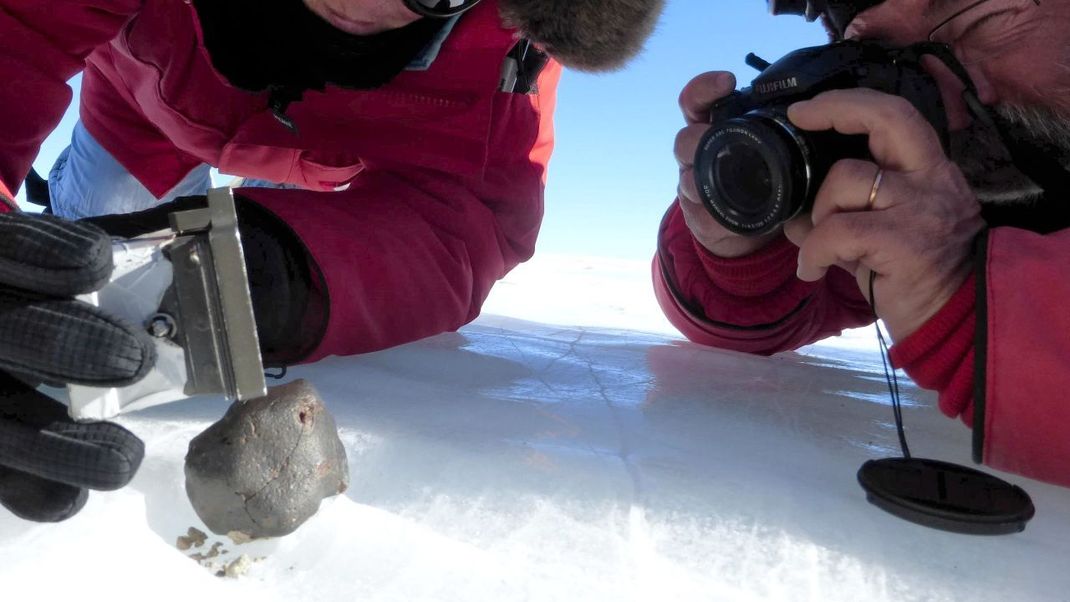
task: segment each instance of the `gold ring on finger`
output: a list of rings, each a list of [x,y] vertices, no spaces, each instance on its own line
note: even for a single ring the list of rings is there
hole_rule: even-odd
[[[866,210],[872,210],[875,208],[875,204],[879,189],[882,182],[884,172],[882,168],[878,168],[877,172],[872,185],[868,199]]]

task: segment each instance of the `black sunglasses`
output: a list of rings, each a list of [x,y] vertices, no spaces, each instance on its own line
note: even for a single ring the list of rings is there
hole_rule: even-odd
[[[767,0],[768,8],[773,15],[784,14],[804,15],[808,21],[812,21],[824,14],[828,19],[829,25],[836,29],[838,34],[842,37],[844,30],[854,17],[861,12],[882,2],[884,0]]]
[[[448,18],[463,13],[476,5],[481,0],[404,0],[406,6],[412,11],[424,17],[439,18]]]

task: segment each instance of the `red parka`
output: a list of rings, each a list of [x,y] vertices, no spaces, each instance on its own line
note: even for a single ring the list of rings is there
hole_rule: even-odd
[[[0,156],[0,182],[14,191],[24,179],[42,141],[58,123],[72,96],[66,81],[83,70],[80,116],[89,132],[150,191],[161,196],[197,165],[208,162],[226,173],[301,185],[309,190],[243,189],[238,192],[280,216],[305,243],[327,288],[329,318],[325,334],[308,359],[377,350],[456,328],[475,318],[493,283],[531,256],[542,216],[544,181],[553,142],[552,115],[560,66],[552,61],[541,71],[534,94],[498,92],[503,61],[517,41],[515,31],[502,28],[495,0],[485,0],[458,20],[429,69],[402,72],[389,85],[368,92],[328,88],[324,93],[310,92],[286,111],[299,128],[296,134],[275,120],[265,95],[234,89],[213,68],[204,47],[196,14],[188,0],[0,0]]]

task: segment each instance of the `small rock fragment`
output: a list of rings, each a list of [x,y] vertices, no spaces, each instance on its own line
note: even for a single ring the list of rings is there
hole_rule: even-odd
[[[211,547],[207,553],[197,553],[189,555],[190,558],[202,564],[206,564],[204,561],[220,556],[221,552],[222,542],[215,542]]]
[[[293,532],[317,511],[322,499],[341,493],[348,487],[348,468],[344,447],[339,439],[335,422],[311,384],[302,379],[270,389],[267,396],[233,404],[223,417],[190,442],[185,469],[187,494],[197,514],[214,533],[228,535],[236,531],[249,538],[276,537]]]
[[[236,545],[240,545],[251,542],[253,538],[247,534],[240,531],[235,530],[227,533],[226,536]]]
[[[251,567],[253,563],[248,555],[242,554],[236,559],[228,564],[227,565],[224,570],[225,576],[229,578],[236,578],[246,573]]]
[[[191,526],[188,530],[187,535],[177,537],[176,546],[179,550],[184,551],[203,546],[207,539],[207,535],[203,532]]]
[[[190,555],[190,557],[196,560],[201,561],[218,557],[221,552],[222,542],[215,542],[211,547],[207,553]]]

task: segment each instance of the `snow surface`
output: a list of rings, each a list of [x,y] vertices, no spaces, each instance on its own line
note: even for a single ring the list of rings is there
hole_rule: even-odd
[[[215,535],[201,549],[179,552],[174,543],[192,525],[206,531],[190,507],[183,490],[183,457],[189,440],[224,413],[225,401],[200,398],[124,416],[121,421],[147,442],[148,456],[132,485],[120,492],[93,494],[82,514],[60,525],[35,525],[0,514],[0,600],[465,600],[1070,600],[1070,491],[1012,476],[1031,493],[1039,513],[1023,534],[991,538],[947,534],[902,522],[868,504],[854,477],[860,463],[898,450],[873,338],[864,331],[770,359],[708,349],[678,340],[655,308],[644,263],[550,256],[522,267],[496,289],[484,317],[462,330],[377,354],[329,359],[289,372],[315,383],[338,422],[351,468],[351,490],[323,504],[320,513],[289,537],[238,545]],[[905,385],[905,418],[914,454],[969,464],[969,430],[938,414],[933,395]],[[223,559],[260,558],[244,577],[224,580],[185,556],[223,540]]]

